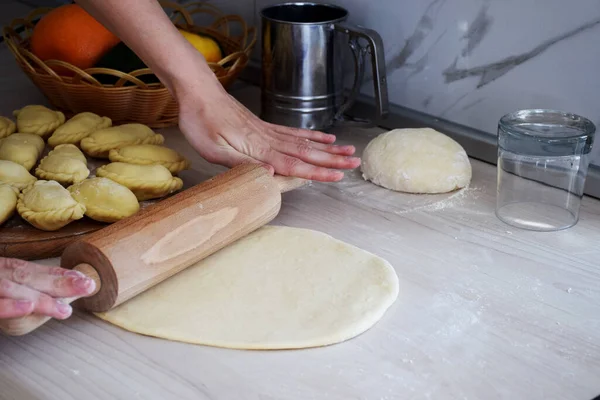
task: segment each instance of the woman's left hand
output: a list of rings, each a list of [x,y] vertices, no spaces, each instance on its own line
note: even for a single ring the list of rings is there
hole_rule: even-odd
[[[65,269],[58,267],[50,267],[39,264],[18,259],[0,257],[0,320],[22,317],[32,314],[37,314],[52,317],[58,319],[66,319],[71,315],[72,309],[70,305],[62,302],[59,298],[78,298],[90,295],[95,290],[95,282],[78,271]]]

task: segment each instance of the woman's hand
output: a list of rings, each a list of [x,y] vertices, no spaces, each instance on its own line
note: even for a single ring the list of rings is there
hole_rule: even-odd
[[[56,267],[50,267],[21,260],[0,257],[0,319],[22,317],[31,314],[38,314],[52,317],[58,319],[66,319],[71,315],[72,309],[70,305],[62,303],[58,298],[75,297],[83,297],[92,293],[96,287],[94,281],[79,272]]]
[[[225,92],[220,90],[215,90],[216,94],[209,96],[206,92],[188,93],[179,98],[180,109],[179,126],[189,142],[201,156],[210,162],[230,167],[243,163],[263,163],[272,166],[279,175],[291,176],[320,181],[340,181],[344,174],[338,169],[352,169],[360,166],[360,159],[352,156],[356,149],[352,146],[339,146],[331,144],[336,140],[335,136],[316,131],[291,128],[272,124],[263,121]]]

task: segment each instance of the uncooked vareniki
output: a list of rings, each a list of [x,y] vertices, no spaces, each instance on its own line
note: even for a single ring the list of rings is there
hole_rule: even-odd
[[[110,150],[115,149],[129,145],[142,144],[163,144],[164,138],[161,134],[156,134],[153,130],[143,124],[131,123],[99,130],[93,133],[87,137],[81,140],[81,147],[84,152],[92,157],[107,158]]]
[[[0,117],[0,139],[8,136],[12,134],[16,131],[16,124],[11,120],[5,117],[1,116]]]
[[[64,145],[59,145],[54,148],[49,154],[53,154],[78,160],[82,162],[87,164],[87,160],[85,156],[81,150],[76,146],[72,144],[62,144]]]
[[[18,133],[32,133],[44,137],[52,133],[61,125],[65,122],[65,117],[63,113],[59,111],[55,111],[41,105],[29,105],[19,110],[15,110],[13,113],[17,120],[16,125]]]
[[[18,197],[18,190],[10,185],[0,183],[0,226],[11,217],[15,211]]]
[[[56,129],[52,135],[48,140],[48,144],[53,147],[62,144],[79,144],[80,141],[94,132],[98,130],[107,128],[112,125],[111,119],[107,117],[102,117],[96,114],[89,112],[82,112],[74,116],[65,123]]]
[[[86,158],[76,146],[72,144],[63,144],[58,146],[45,157],[41,161],[35,172],[38,178],[48,180],[54,180],[65,185],[76,183],[81,181],[88,177],[90,172],[87,166]]]
[[[45,144],[42,138],[38,135],[26,133],[17,133],[0,140],[0,159],[12,161],[22,165],[29,171],[36,164],[43,152],[45,147]]]
[[[96,175],[100,177],[105,177],[123,185],[129,188],[136,196],[141,201],[165,196],[182,188],[183,183],[180,178],[172,176],[168,169],[161,165],[138,165],[119,162],[114,162],[101,167],[96,170]]]
[[[83,218],[86,209],[84,205],[78,202],[73,198],[68,190],[55,181],[38,180],[34,183],[23,190],[19,197],[17,204],[17,209],[20,216],[36,228],[47,231],[52,231],[57,230],[76,220]]]
[[[166,147],[155,145],[144,144],[140,145],[132,145],[123,147],[118,149],[114,149],[109,152],[109,159],[114,162],[122,162],[142,165],[159,164],[165,166],[171,173],[176,174],[183,170],[189,168],[190,162],[176,151]]]
[[[31,175],[27,169],[21,165],[12,161],[4,160],[0,160],[0,183],[4,183],[14,187],[21,190],[37,180],[33,175]]]
[[[85,215],[92,219],[102,222],[112,223],[132,215],[138,212],[140,207],[137,199],[134,193],[126,187],[110,179],[101,177],[94,177],[96,178],[87,179],[68,188],[73,198],[86,206],[86,210]]]

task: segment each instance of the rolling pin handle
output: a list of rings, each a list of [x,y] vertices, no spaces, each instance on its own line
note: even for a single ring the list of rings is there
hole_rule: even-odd
[[[89,264],[85,263],[80,263],[72,269],[82,273],[94,281],[95,285],[95,290],[88,296],[93,296],[99,292],[101,287],[101,280],[99,275],[97,271],[94,267]]]
[[[0,331],[9,336],[21,336],[31,332],[51,319],[51,317],[36,314],[32,314],[27,316],[19,318],[0,320]],[[100,278],[95,268],[88,264],[82,263],[73,268],[95,281],[95,291],[88,296],[93,296],[100,290],[101,286]],[[68,304],[78,299],[80,297],[74,297],[70,298],[59,299],[66,304]]]
[[[301,187],[307,184],[308,180],[300,178],[283,176],[279,175],[275,175],[274,178],[278,186],[280,193],[284,193]]]

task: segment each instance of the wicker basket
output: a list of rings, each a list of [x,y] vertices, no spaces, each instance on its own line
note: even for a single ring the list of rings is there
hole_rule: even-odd
[[[150,69],[143,69],[127,73],[105,68],[91,68],[83,70],[65,62],[54,60],[42,61],[29,51],[29,39],[37,19],[52,9],[42,8],[34,11],[25,18],[16,19],[3,30],[4,40],[21,68],[44,94],[55,108],[70,116],[80,112],[87,111],[111,118],[117,124],[132,122],[142,123],[154,128],[168,127],[177,123],[178,113],[178,105],[165,87],[161,83],[147,84],[136,77],[153,73]],[[256,29],[248,26],[242,17],[234,15],[225,15],[212,5],[203,2],[181,5],[161,0],[161,4],[176,26],[191,32],[207,34],[216,40],[224,51],[224,58],[217,63],[208,63],[221,83],[226,88],[238,77],[248,63],[251,52],[256,42]],[[102,84],[93,76],[98,74],[116,76],[119,80],[113,85]],[[197,13],[210,18],[213,22],[206,26],[195,26],[193,18]],[[72,77],[59,76],[50,67],[61,66],[75,72]],[[232,34],[237,25],[240,35]]]

